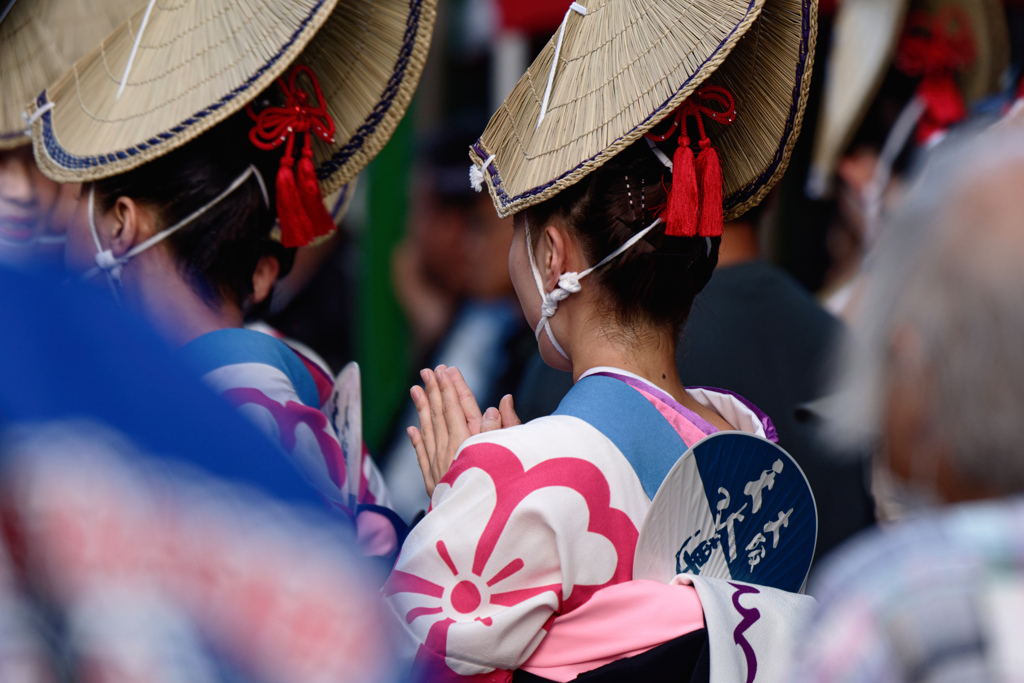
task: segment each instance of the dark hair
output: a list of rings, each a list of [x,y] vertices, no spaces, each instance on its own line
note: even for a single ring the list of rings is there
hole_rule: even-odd
[[[294,258],[294,249],[287,249],[270,237],[276,215],[273,207],[275,168],[280,154],[258,151],[249,141],[247,135],[252,122],[242,111],[184,146],[128,172],[96,182],[97,201],[103,210],[109,210],[118,197],[126,196],[154,210],[157,216],[158,230],[170,227],[218,196],[252,164],[258,168],[264,179],[272,204],[266,207],[257,179],[252,177],[196,219],[171,235],[166,240],[192,289],[212,308],[227,300],[241,306],[252,292],[252,278],[260,258],[267,255],[278,257],[282,276],[290,269]]]
[[[667,189],[671,184],[671,175],[652,153],[644,139],[640,139],[580,181],[549,200],[524,210],[525,216],[534,231],[531,235],[535,246],[543,226],[554,222],[565,228],[579,241],[588,263],[596,264],[654,221],[666,203]],[[688,317],[695,297],[707,284],[717,263],[721,237],[710,238],[710,252],[705,237],[665,237],[663,222],[620,256],[586,278],[607,292],[608,312],[626,327],[635,330],[646,327],[671,328],[674,334],[680,330]]]

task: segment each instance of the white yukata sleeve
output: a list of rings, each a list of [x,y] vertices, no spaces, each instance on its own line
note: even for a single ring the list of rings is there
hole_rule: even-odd
[[[524,663],[542,641],[552,616],[574,609],[601,588],[630,578],[637,529],[627,515],[611,506],[606,474],[590,461],[572,457],[535,458],[529,468],[529,451],[560,452],[557,440],[538,448],[536,438],[517,440],[514,434],[531,435],[527,424],[486,441],[480,436],[466,443],[434,494],[432,509],[410,533],[383,594],[404,629],[419,666],[429,673],[429,680],[456,680],[479,675],[490,681],[508,680],[512,671]]]

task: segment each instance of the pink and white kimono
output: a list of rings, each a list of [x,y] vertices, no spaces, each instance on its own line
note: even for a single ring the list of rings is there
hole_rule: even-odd
[[[548,679],[566,681],[610,662],[640,653],[705,626],[701,602],[693,586],[670,586],[652,581],[631,581],[637,537],[652,498],[668,470],[686,450],[717,429],[645,379],[613,368],[596,368],[583,375],[554,414],[520,426],[479,435],[467,441],[433,494],[431,510],[408,535],[383,594],[403,629],[407,646],[428,679],[508,681],[516,668]],[[775,431],[767,417],[738,396],[718,390],[689,389],[690,396],[714,410],[737,429],[776,441]]]
[[[339,437],[327,413],[332,409],[329,403],[334,383],[322,367],[270,335],[248,329],[232,328],[213,331],[194,340],[181,349],[180,354],[201,373],[203,380],[280,445],[311,484],[336,508],[354,519],[361,510],[371,509],[401,523],[390,509],[391,503],[383,478],[366,449],[362,448],[360,478],[355,505],[345,495],[347,476],[345,459]]]

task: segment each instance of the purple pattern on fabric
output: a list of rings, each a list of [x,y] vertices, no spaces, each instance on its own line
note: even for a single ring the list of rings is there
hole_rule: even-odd
[[[622,381],[636,389],[651,394],[669,406],[706,435],[716,434],[719,430],[695,413],[682,405],[667,393],[651,384],[631,377],[609,372],[593,373],[593,376],[605,376]]]
[[[694,386],[689,388],[711,391],[732,396],[755,414],[759,420],[765,432],[765,438],[773,443],[778,443],[778,437],[776,429],[769,416],[748,400],[735,392],[728,390],[719,388],[703,386]]]
[[[736,590],[732,597],[733,606],[742,617],[741,621],[734,630],[734,641],[743,651],[747,667],[747,674],[746,683],[752,683],[756,677],[757,665],[756,655],[753,648],[745,637],[744,633],[749,628],[760,618],[760,611],[756,608],[745,608],[740,603],[740,598],[746,594],[757,594],[761,592],[752,586],[741,585],[729,582]]]

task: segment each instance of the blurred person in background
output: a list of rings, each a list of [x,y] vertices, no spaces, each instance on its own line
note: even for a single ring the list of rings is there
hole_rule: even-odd
[[[507,262],[513,234],[508,221],[497,217],[488,196],[474,192],[467,179],[466,151],[481,123],[460,122],[430,136],[416,176],[417,192],[407,236],[393,254],[393,278],[397,294],[410,325],[417,356],[415,367],[445,365],[458,367],[470,390],[486,405],[495,405],[514,388],[527,358],[537,347],[522,315],[509,274]],[[405,405],[382,466],[395,508],[408,521],[427,509],[430,501],[424,490],[421,470],[404,428],[416,421],[416,408],[411,400]]]
[[[0,266],[0,317],[6,325],[0,337],[0,664],[0,680],[39,683],[60,681],[181,683],[271,683],[315,680],[396,682],[404,680],[367,563],[357,556],[352,531],[324,510],[322,500],[264,435],[211,391],[148,325],[95,290]]]
[[[185,67],[196,35],[228,30],[231,21],[210,19],[216,15],[248,20],[249,12],[231,1],[214,6],[193,0],[195,12],[151,4],[104,39],[103,48],[90,54],[41,94],[31,106],[37,163],[52,179],[87,182],[87,197],[68,237],[66,263],[86,279],[101,275],[116,298],[146,317],[213,388],[281,445],[294,464],[327,501],[364,530],[373,555],[395,552],[406,527],[387,507],[387,489],[359,437],[359,387],[341,387],[318,365],[271,336],[242,328],[245,311],[265,300],[297,248],[323,240],[337,229],[321,195],[349,183],[383,145],[404,113],[419,76],[432,31],[433,3],[410,8],[400,2],[392,14],[383,3],[366,3],[365,10],[380,16],[371,32],[346,10],[318,2],[295,12],[263,33],[246,35],[244,40],[202,41],[205,59],[237,65],[234,69],[210,73]],[[372,41],[376,58],[341,68]],[[343,51],[321,49],[345,33],[355,33]],[[196,111],[217,111],[218,117],[192,116]],[[96,85],[83,90],[77,84],[96,80]],[[375,123],[373,131],[362,126],[366,117]],[[132,127],[121,125],[126,115],[135,121]],[[112,70],[122,74],[119,82],[108,77]]]
[[[354,265],[358,248],[355,226],[359,222],[349,217],[348,210],[354,203],[362,181],[357,178],[324,199],[338,230],[331,236],[310,246],[297,248],[291,270],[283,269],[269,298],[246,313],[246,327],[271,334],[322,366],[332,376],[355,357],[356,295],[359,282],[358,272]]]
[[[1024,135],[1018,125],[954,139],[936,149],[922,174],[887,223],[869,267],[854,336],[845,356],[839,392],[829,411],[836,439],[878,444],[875,481],[880,517],[904,519],[858,538],[832,556],[810,589],[821,603],[806,631],[791,682],[1020,681],[1024,632],[1024,457],[1022,453],[1024,398],[1024,354],[1021,347],[1024,240],[1020,217],[1024,211]]]
[[[29,121],[23,114],[30,101],[140,6],[143,0],[33,0],[0,3],[0,261],[32,266],[59,266],[62,259],[65,234],[80,194],[79,183],[60,184],[45,176],[37,167],[32,154]]]
[[[812,199],[835,197],[835,213],[826,228],[831,265],[822,290],[827,309],[847,319],[856,314],[852,298],[864,256],[878,238],[881,217],[902,193],[902,178],[914,160],[972,114],[1000,111],[1011,58],[1006,11],[999,0],[898,0],[882,3],[865,0],[846,0],[838,6],[829,53],[806,191]]]

